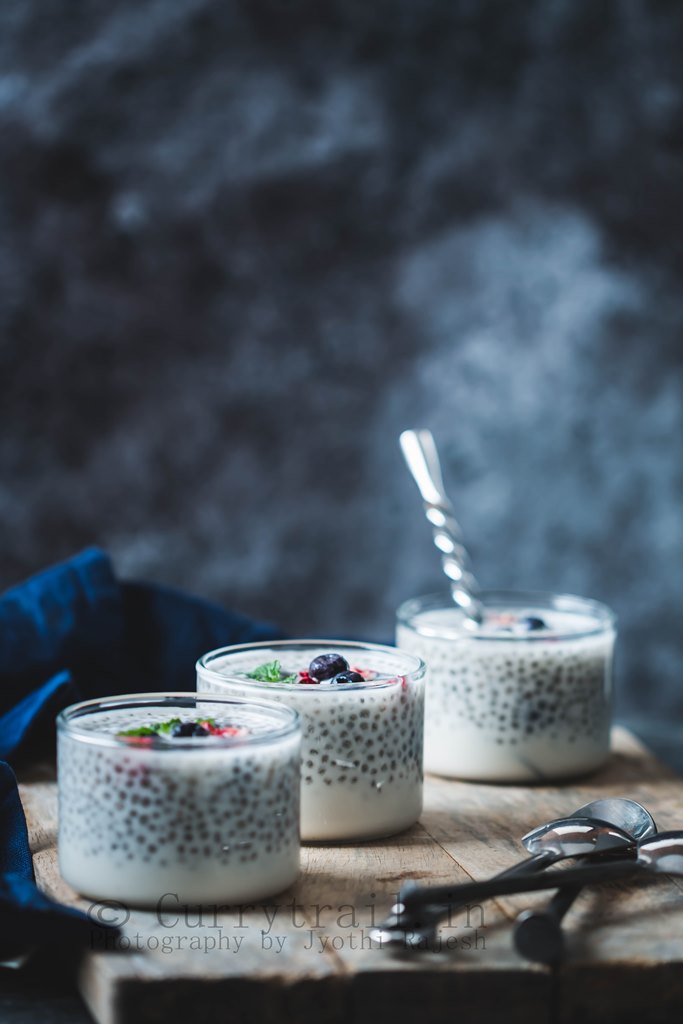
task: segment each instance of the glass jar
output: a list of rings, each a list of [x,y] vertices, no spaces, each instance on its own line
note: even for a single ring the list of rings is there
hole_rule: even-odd
[[[59,864],[63,877],[79,893],[97,899],[114,899],[137,905],[154,905],[166,892],[178,894],[179,903],[237,903],[268,897],[288,887],[297,877],[299,866],[300,719],[296,712],[281,705],[192,692],[130,695],[83,702],[65,709],[58,717]],[[203,723],[196,735],[181,735]]]
[[[345,840],[374,838],[394,834],[414,824],[422,810],[423,756],[424,666],[420,658],[391,647],[331,640],[294,640],[227,647],[207,653],[197,663],[197,687],[203,691],[235,694],[247,699],[263,697],[281,702],[300,713],[303,724],[301,816],[301,838],[308,840]],[[361,681],[336,684],[298,681],[315,657],[330,652],[339,653],[349,666],[365,676]],[[283,674],[298,677],[295,682],[259,681],[247,676],[260,665],[278,662]]]
[[[616,631],[614,614],[604,605],[577,597],[530,592],[490,591],[480,595],[485,609],[484,623],[476,629],[466,628],[462,614],[445,593],[407,600],[397,612],[397,642],[400,648],[421,657],[427,665],[425,725],[425,770],[449,777],[490,781],[518,782],[545,781],[589,772],[603,763],[608,755],[612,705],[612,663]]]

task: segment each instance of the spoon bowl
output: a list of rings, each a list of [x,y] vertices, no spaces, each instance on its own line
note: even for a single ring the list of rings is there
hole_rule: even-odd
[[[674,830],[666,832],[658,833],[651,838],[645,840],[639,845],[637,857],[639,863],[643,864],[647,869],[659,873],[678,875],[683,875],[683,830]]]
[[[646,808],[634,800],[622,797],[600,798],[591,802],[580,809],[577,813],[596,818],[613,824],[629,834],[636,841],[653,836],[657,832],[657,827],[652,816]]]
[[[617,826],[606,821],[590,817],[577,817],[548,823],[533,830],[523,837],[522,841],[527,850],[533,855],[548,851],[556,854],[558,858],[570,858],[602,853],[634,847],[634,837]]]

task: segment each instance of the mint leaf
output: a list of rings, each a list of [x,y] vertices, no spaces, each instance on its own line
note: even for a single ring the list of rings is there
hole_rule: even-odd
[[[280,661],[275,660],[259,666],[250,672],[246,673],[247,677],[262,682],[275,682],[289,684],[297,682],[298,678],[298,673],[286,675],[282,672]]]
[[[174,718],[162,723],[153,723],[148,726],[144,726],[121,731],[116,735],[123,736],[146,736],[169,735],[174,727],[182,721],[178,718]]]
[[[175,726],[181,723],[181,719],[175,718],[166,722],[157,724],[153,727],[156,733],[160,735],[169,735],[174,727]]]
[[[262,664],[250,672],[246,673],[247,676],[257,681],[268,682],[278,682],[282,681],[282,674],[279,659],[274,661]]]

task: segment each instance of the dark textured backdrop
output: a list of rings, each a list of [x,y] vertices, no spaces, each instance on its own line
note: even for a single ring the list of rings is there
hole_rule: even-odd
[[[438,563],[396,443],[406,425],[430,425],[442,447],[448,480],[482,583],[566,590],[607,600],[621,616],[621,713],[683,722],[681,610],[683,605],[683,87],[683,3],[654,2],[425,0],[296,2],[205,0],[5,0],[0,6],[0,368],[2,383],[0,454],[0,581],[5,585],[91,541],[111,549],[120,571],[181,585],[282,623],[291,631],[389,637],[398,601],[439,585]]]

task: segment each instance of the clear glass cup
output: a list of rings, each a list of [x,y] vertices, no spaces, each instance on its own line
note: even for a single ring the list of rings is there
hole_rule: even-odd
[[[552,780],[588,772],[600,766],[608,756],[612,706],[613,649],[616,636],[615,616],[605,605],[573,596],[528,592],[489,591],[481,595],[486,611],[484,627],[476,630],[465,628],[462,615],[446,594],[434,594],[405,601],[397,612],[397,645],[423,659],[427,666],[425,725],[425,770],[448,777],[488,781],[523,782]]]
[[[92,700],[70,706],[58,716],[59,865],[62,876],[79,893],[100,900],[114,899],[135,905],[154,906],[167,891],[178,895],[179,903],[239,903],[271,896],[290,886],[298,876],[300,851],[299,820],[301,725],[298,714],[282,705],[194,693],[151,693]],[[209,719],[238,731],[230,736],[135,738],[118,735],[123,731],[174,719],[189,723]]]
[[[391,647],[331,640],[297,640],[232,646],[207,653],[197,663],[197,687],[204,691],[236,694],[251,699],[257,696],[279,701],[300,712],[303,722],[301,814],[301,833],[304,840],[345,840],[374,838],[394,834],[414,824],[422,811],[424,680],[424,665],[419,658]],[[352,667],[374,675],[371,679],[339,685],[263,682],[247,678],[246,674],[262,664],[278,660],[285,673],[304,671],[315,657],[328,652],[340,653]]]

